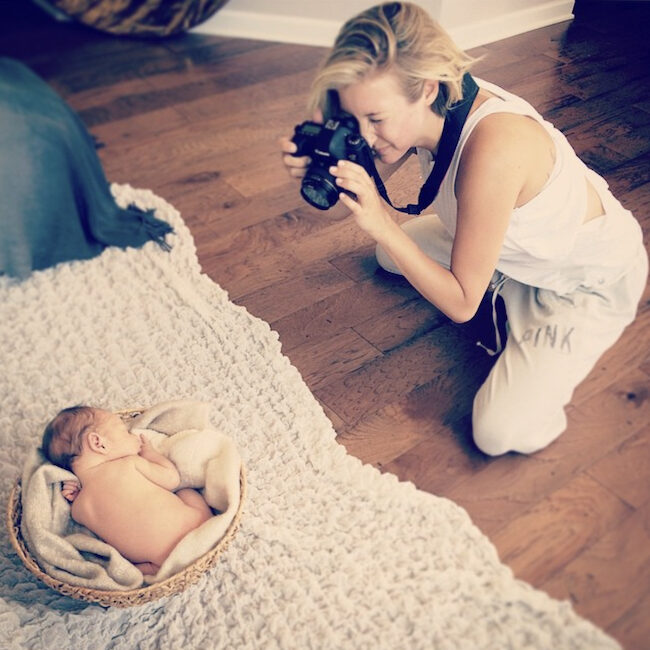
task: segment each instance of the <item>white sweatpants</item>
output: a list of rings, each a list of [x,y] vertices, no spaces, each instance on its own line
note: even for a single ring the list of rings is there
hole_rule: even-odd
[[[508,337],[503,351],[474,399],[472,419],[474,441],[488,455],[499,455],[511,451],[529,454],[544,448],[564,431],[567,423],[564,407],[570,402],[574,389],[590,372],[599,358],[620,336],[625,328],[634,318],[648,275],[648,257],[641,244],[636,262],[630,272],[612,285],[597,290],[579,289],[569,296],[561,296],[552,291],[528,286],[496,272],[495,279],[505,304],[508,322]],[[423,215],[404,223],[402,227],[427,255],[447,268],[450,264],[452,238],[436,215]],[[377,246],[378,263],[389,272],[400,273],[383,249]]]

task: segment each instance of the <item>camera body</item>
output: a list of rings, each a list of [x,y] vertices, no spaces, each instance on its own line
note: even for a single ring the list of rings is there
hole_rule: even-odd
[[[336,165],[339,160],[348,160],[358,163],[368,171],[374,166],[372,150],[361,135],[356,118],[349,115],[338,115],[328,118],[323,125],[309,120],[295,127],[295,132],[292,140],[297,146],[296,156],[308,156],[312,159],[301,182],[301,195],[311,205],[322,210],[327,210],[337,202],[340,189],[336,184],[335,179],[329,172],[329,166]]]

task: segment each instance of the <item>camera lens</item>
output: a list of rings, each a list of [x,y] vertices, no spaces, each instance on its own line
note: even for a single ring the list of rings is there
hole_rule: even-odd
[[[321,172],[310,170],[303,179],[301,186],[301,194],[306,201],[313,206],[322,210],[326,210],[333,206],[338,200],[339,189],[335,185],[333,176],[326,172]]]

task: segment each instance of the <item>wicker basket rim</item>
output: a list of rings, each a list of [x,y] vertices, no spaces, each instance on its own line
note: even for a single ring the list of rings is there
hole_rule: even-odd
[[[106,606],[127,607],[143,604],[183,591],[186,587],[197,582],[209,568],[215,565],[218,557],[228,545],[239,526],[247,490],[246,470],[242,463],[240,474],[240,499],[237,511],[226,531],[214,547],[179,572],[160,582],[145,586],[127,590],[104,590],[72,585],[52,577],[43,570],[27,548],[20,529],[22,512],[21,491],[21,479],[17,478],[9,496],[6,521],[11,544],[24,565],[30,572],[50,587],[63,594],[73,598]],[[122,416],[142,413],[142,408],[116,411]]]

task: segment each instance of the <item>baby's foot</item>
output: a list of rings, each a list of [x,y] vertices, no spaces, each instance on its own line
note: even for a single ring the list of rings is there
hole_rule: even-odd
[[[155,575],[158,571],[160,567],[154,563],[148,562],[142,563],[136,563],[135,566],[141,571],[143,575]]]

